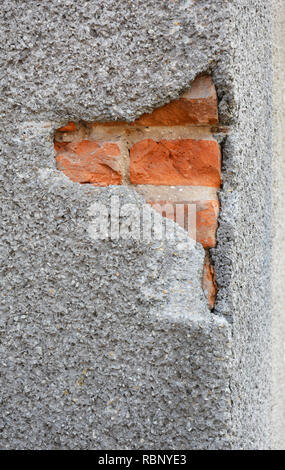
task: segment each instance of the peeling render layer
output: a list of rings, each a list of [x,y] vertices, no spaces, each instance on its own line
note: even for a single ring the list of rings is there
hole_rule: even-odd
[[[2,264],[1,323],[1,448],[149,448],[267,448],[270,444],[270,237],[270,177],[271,173],[270,110],[271,69],[270,46],[270,2],[249,0],[223,2],[209,0],[168,2],[152,0],[126,3],[121,1],[42,3],[22,0],[16,4],[3,0],[1,6],[1,57],[3,93],[0,98],[1,114],[1,260]],[[163,245],[140,245],[125,241],[121,244],[93,241],[87,233],[91,222],[88,210],[95,201],[106,203],[115,191],[129,203],[145,204],[130,188],[97,188],[73,183],[54,168],[53,132],[70,121],[131,121],[180,96],[201,72],[213,75],[219,98],[219,117],[223,126],[232,125],[232,132],[223,143],[223,177],[217,247],[210,252],[215,261],[216,280],[219,290],[215,316],[208,310],[201,286],[204,252],[199,247]],[[170,289],[181,287],[187,291],[188,297]],[[188,279],[200,282],[191,286]]]

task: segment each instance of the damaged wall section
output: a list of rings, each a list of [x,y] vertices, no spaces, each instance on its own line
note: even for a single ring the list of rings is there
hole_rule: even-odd
[[[181,97],[128,124],[123,122],[94,123],[86,122],[76,123],[70,122],[56,131],[55,135],[56,167],[75,182],[97,186],[127,185],[137,190],[156,211],[174,220],[188,230],[189,235],[202,244],[206,251],[203,281],[203,286],[208,299],[209,307],[213,310],[216,294],[216,286],[213,266],[208,249],[216,246],[216,233],[219,210],[218,190],[221,184],[221,154],[219,146],[212,133],[218,131],[218,102],[215,87],[210,76],[202,75],[195,79],[189,91],[184,93]],[[189,204],[195,207],[195,220],[191,220]],[[182,217],[178,212],[183,209]]]
[[[209,448],[267,448],[270,444],[271,392],[270,388],[271,346],[270,248],[271,212],[270,203],[271,143],[270,137],[271,43],[270,32],[271,2],[260,0],[223,1],[219,0],[182,1],[146,0],[127,2],[118,0],[43,2],[2,0],[0,14],[2,46],[0,52],[2,92],[0,96],[1,120],[0,192],[1,196],[1,247],[0,346],[2,415],[0,439],[1,448],[79,449],[138,448],[158,449]],[[126,202],[150,208],[136,191],[125,184],[98,188],[89,184],[74,183],[54,166],[54,131],[68,122],[121,121],[130,122],[178,98],[203,71],[212,76],[218,92],[220,123],[232,126],[223,149],[223,182],[216,248],[210,248],[219,289],[214,314],[209,311],[201,286],[201,279],[205,252],[201,245],[178,244],[95,241],[87,235],[90,222],[89,208],[96,202],[107,204],[114,193]],[[278,314],[274,328],[278,331],[281,318]]]

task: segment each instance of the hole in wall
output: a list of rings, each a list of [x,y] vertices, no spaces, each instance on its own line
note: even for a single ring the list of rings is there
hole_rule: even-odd
[[[118,122],[69,122],[64,126],[56,130],[54,139],[57,169],[62,171],[74,182],[102,187],[113,185],[123,185],[130,186],[137,190],[153,208],[166,217],[171,218],[180,225],[183,219],[183,229],[189,230],[189,206],[195,206],[195,236],[197,241],[202,244],[205,250],[205,264],[202,284],[210,309],[214,308],[217,289],[214,273],[214,269],[209,250],[216,246],[216,234],[219,209],[218,191],[221,186],[221,150],[215,134],[222,134],[227,131],[219,126],[217,93],[210,75],[200,75],[180,98],[156,109],[151,113],[144,114],[132,123]],[[166,206],[171,207],[167,213]],[[178,216],[182,211],[183,217]]]

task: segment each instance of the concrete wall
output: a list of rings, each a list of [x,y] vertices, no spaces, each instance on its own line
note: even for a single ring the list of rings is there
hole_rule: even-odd
[[[285,450],[285,327],[285,234],[285,139],[285,9],[284,2],[276,1],[274,5],[273,40],[273,111],[273,184],[272,190],[273,200],[273,263],[272,267],[273,307],[273,403],[273,442],[274,448]]]
[[[12,3],[4,0],[1,6],[1,58],[3,89],[1,97],[1,255],[3,264],[1,306],[1,401],[0,448],[149,448],[208,448],[266,448],[270,446],[271,396],[271,304],[270,280],[271,198],[271,40],[270,35],[271,3],[266,1],[160,1],[154,0],[129,2],[109,0],[98,2],[51,1],[45,4],[32,0]],[[142,209],[144,202],[131,189],[114,187],[103,189],[73,183],[56,169],[53,142],[54,130],[71,120],[131,120],[177,97],[201,71],[212,75],[218,92],[221,124],[232,127],[230,134],[223,142],[223,182],[217,247],[212,250],[219,290],[215,313],[209,312],[201,286],[203,248],[190,242],[142,242],[92,239],[90,207],[97,201],[108,205],[113,194],[119,196],[122,203],[131,203]]]

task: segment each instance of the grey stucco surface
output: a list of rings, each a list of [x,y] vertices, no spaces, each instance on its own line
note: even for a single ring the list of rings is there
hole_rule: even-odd
[[[219,290],[216,311],[228,317],[232,324],[234,364],[231,385],[233,406],[232,413],[236,445],[241,447],[260,448],[269,446],[271,435],[270,398],[271,390],[271,324],[272,320],[271,283],[271,216],[272,212],[271,191],[271,164],[272,154],[271,145],[272,70],[271,47],[271,2],[251,2],[237,2],[235,14],[237,28],[233,32],[231,38],[235,46],[231,71],[234,91],[236,120],[231,133],[223,146],[223,189],[221,193],[222,210],[219,224],[217,249],[213,250]]]
[[[224,1],[213,2],[209,0],[200,2],[190,0],[174,1],[137,0],[116,2],[112,0],[76,2],[72,0],[50,1],[43,5],[37,0],[21,0],[15,3],[5,0],[1,4],[1,42],[3,46],[1,52],[1,61],[5,74],[2,78],[3,93],[1,110],[4,116],[12,118],[17,114],[19,119],[25,119],[35,115],[45,120],[58,118],[109,120],[125,119],[132,120],[137,116],[177,96],[188,86],[198,73],[215,69],[217,62],[221,62],[221,51],[228,42],[226,22],[230,14]],[[227,59],[231,52],[226,51],[223,57]],[[223,108],[227,109],[225,96]]]
[[[285,291],[284,287],[285,271],[285,212],[284,208],[285,194],[285,116],[285,9],[284,2],[276,0],[274,5],[273,52],[274,77],[273,84],[273,102],[274,106],[273,125],[273,184],[272,188],[273,206],[273,245],[272,268],[273,308],[272,340],[273,346],[272,356],[273,372],[272,414],[273,420],[273,445],[275,449],[285,449],[285,331]]]
[[[2,40],[1,151],[1,255],[3,260],[1,278],[1,399],[0,448],[267,448],[270,444],[270,216],[271,212],[270,189],[271,170],[270,111],[271,103],[270,2],[256,1],[91,1],[12,2],[3,0],[1,7]],[[55,170],[52,136],[55,128],[71,119],[100,120],[131,119],[175,97],[190,85],[197,74],[206,71],[212,74],[218,91],[221,123],[231,125],[232,129],[223,146],[223,187],[220,195],[222,206],[217,248],[213,250],[219,293],[215,314],[208,312],[200,285],[203,256],[202,247],[186,244],[177,252],[177,245],[167,241],[159,248],[157,244],[126,241],[94,241],[88,235],[89,207],[95,201],[107,202],[113,191],[125,201],[142,205],[138,196],[121,188],[100,190],[71,183]],[[186,289],[184,295],[177,294],[177,288]]]

